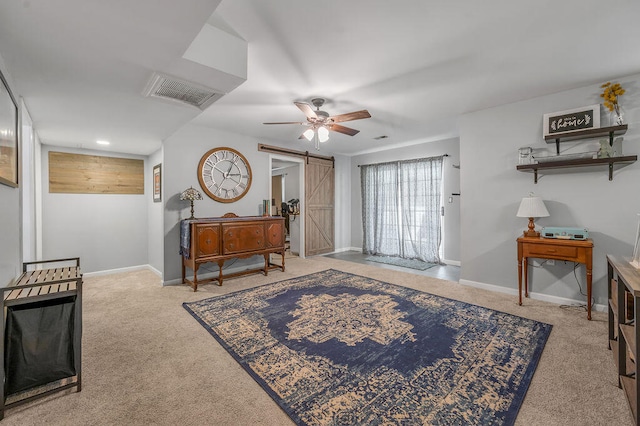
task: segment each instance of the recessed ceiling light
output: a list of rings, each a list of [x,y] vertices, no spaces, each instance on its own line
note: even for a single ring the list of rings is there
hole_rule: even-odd
[[[105,140],[97,140],[96,143],[102,145],[110,145],[110,142]]]

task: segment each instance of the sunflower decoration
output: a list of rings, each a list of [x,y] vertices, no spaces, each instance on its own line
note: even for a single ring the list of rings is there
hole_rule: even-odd
[[[619,112],[619,108],[618,97],[624,95],[625,91],[619,83],[612,84],[611,82],[607,82],[600,87],[604,89],[602,94],[599,96],[604,99],[603,104],[608,110],[612,112],[614,111]]]

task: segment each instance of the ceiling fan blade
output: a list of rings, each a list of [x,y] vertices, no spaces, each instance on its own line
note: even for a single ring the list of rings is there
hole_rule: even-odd
[[[332,125],[325,126],[330,130],[352,136],[356,135],[360,131],[354,129],[343,126],[336,124],[332,124]]]
[[[298,122],[266,122],[262,124],[268,125],[277,124],[299,124],[301,125],[306,124],[308,123]]]
[[[309,104],[300,102],[294,102],[295,105],[309,118],[317,119],[318,118],[316,114],[313,110],[311,106]]]
[[[360,110],[362,111],[357,111],[349,113],[342,114],[330,117],[328,118],[336,122],[343,122],[361,119],[369,118],[371,117],[370,113],[366,110]]]

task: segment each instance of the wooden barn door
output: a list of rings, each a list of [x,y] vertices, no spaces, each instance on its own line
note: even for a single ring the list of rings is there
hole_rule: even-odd
[[[305,169],[305,256],[311,256],[335,251],[334,250],[334,167],[332,161],[309,157]]]

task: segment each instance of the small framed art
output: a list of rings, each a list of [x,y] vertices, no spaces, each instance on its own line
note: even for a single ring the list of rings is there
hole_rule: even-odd
[[[0,85],[0,183],[14,187],[18,187],[18,109],[17,104],[2,73],[0,73],[0,79],[2,82]]]
[[[153,167],[153,181],[152,179],[153,187],[153,202],[161,202],[161,188],[162,183],[161,174],[161,164],[158,164]]]
[[[543,136],[547,136],[555,134],[588,129],[595,129],[600,128],[600,105],[596,104],[579,108],[551,113],[543,114]]]

